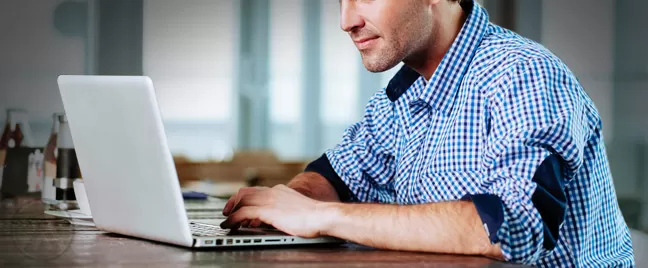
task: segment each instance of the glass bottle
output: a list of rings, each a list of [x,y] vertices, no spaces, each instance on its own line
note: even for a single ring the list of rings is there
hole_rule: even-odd
[[[41,198],[46,210],[50,209],[58,203],[56,199],[56,189],[54,185],[54,180],[57,176],[56,172],[58,148],[57,141],[58,143],[58,138],[60,125],[59,121],[62,120],[63,114],[57,113],[52,114],[52,124],[51,133],[44,151],[44,155],[43,172],[44,172],[42,189],[41,194]]]
[[[57,137],[56,171],[56,178],[54,179],[54,183],[56,194],[57,206],[62,210],[74,209],[78,208],[73,188],[73,181],[81,178],[80,170],[67,119],[68,118],[64,115],[58,117],[59,121],[59,131]]]
[[[34,146],[31,137],[31,130],[28,124],[28,115],[26,111],[21,109],[8,109],[6,112],[6,120],[2,135],[0,138],[0,188],[2,184],[3,172],[5,166],[5,162],[8,148],[27,147]]]
[[[0,149],[5,149],[19,147],[30,147],[34,145],[31,135],[31,130],[28,123],[28,115],[26,111],[21,109],[8,109],[6,113],[7,114],[3,134],[0,138]]]
[[[24,139],[24,135],[19,122],[21,116],[22,110],[8,109],[3,133],[0,139],[0,149],[6,150],[10,148],[20,147]]]

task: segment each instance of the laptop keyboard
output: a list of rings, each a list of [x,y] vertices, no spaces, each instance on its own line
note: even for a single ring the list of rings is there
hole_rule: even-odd
[[[226,235],[231,231],[227,229],[223,229],[218,226],[201,224],[192,222],[191,224],[190,222],[190,228],[191,232],[194,236],[205,237],[224,236]]]

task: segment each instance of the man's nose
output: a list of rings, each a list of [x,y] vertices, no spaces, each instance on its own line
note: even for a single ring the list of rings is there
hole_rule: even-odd
[[[341,8],[340,6],[341,18],[340,25],[342,30],[346,32],[350,32],[356,29],[356,28],[360,28],[364,26],[364,20],[357,11],[355,1],[347,0],[343,0],[340,2]]]

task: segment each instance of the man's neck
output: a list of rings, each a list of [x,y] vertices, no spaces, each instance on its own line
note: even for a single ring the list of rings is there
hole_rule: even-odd
[[[405,64],[423,76],[428,80],[430,79],[440,64],[440,63],[454,42],[454,41],[460,32],[467,18],[467,14],[462,10],[460,6],[457,4],[451,7],[451,12],[448,12],[447,19],[443,20],[437,25],[435,34],[433,34],[433,40],[430,40],[429,48],[413,55],[408,59],[403,60]]]

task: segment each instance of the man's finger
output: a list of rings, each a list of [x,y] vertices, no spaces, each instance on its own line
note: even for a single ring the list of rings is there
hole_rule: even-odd
[[[249,190],[249,188],[245,187],[247,188],[242,188],[235,194],[230,198],[223,209],[223,215],[228,216],[231,212],[232,208],[237,204],[242,196],[246,194]]]
[[[260,226],[261,226],[262,223],[261,220],[257,219],[253,219],[255,220],[250,221],[249,226],[251,228],[256,228]]]
[[[245,220],[251,220],[258,219],[263,220],[263,217],[260,217],[262,208],[254,206],[247,206],[241,208],[237,211],[231,214],[228,219],[221,223],[221,228],[229,229],[239,225]]]
[[[251,192],[259,190],[258,188],[254,187],[255,188],[249,187],[244,187],[246,188],[241,188],[237,193],[230,198],[223,209],[223,215],[227,216],[231,213],[233,208],[237,205],[241,198],[242,198],[247,194]]]
[[[222,214],[226,216],[227,216],[231,208],[233,200],[235,199],[237,194],[236,194],[229,198],[224,207],[222,211]]]
[[[269,197],[271,193],[267,190],[262,190],[255,192],[246,194],[240,198],[238,202],[228,211],[229,215],[233,213],[242,207],[247,206],[262,206],[268,203]]]
[[[249,226],[250,222],[250,220],[244,220],[240,225],[240,227],[245,228],[247,228]]]

